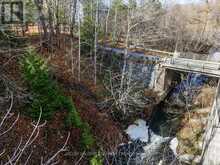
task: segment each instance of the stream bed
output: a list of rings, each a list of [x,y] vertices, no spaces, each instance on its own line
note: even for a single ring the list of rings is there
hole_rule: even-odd
[[[125,165],[123,164],[132,165],[144,165],[148,164],[152,165],[165,164],[174,164],[177,160],[175,154],[176,156],[176,149],[178,144],[178,140],[175,138],[167,137],[163,137],[156,134],[152,131],[144,120],[140,119],[138,119],[131,125],[125,130],[126,134],[129,136],[130,140],[127,144],[122,144],[118,147],[118,151],[114,156],[114,165],[118,164]]]
[[[201,159],[200,157],[202,138],[208,114],[211,109],[215,91],[216,85],[210,87],[210,82],[216,84],[217,81],[200,74],[185,73],[185,75],[177,75],[182,78],[171,90],[171,95],[170,95],[155,106],[151,112],[150,119],[142,118],[138,119],[124,130],[128,136],[129,142],[118,146],[117,152],[111,155],[114,165],[175,165],[184,163],[189,164],[199,164]],[[131,78],[138,90],[153,89],[152,85],[155,80],[156,75],[156,65],[160,58],[156,56],[147,56],[144,54],[133,52],[128,52],[126,71],[130,72]],[[106,48],[107,53],[106,64],[115,65],[114,56],[121,57],[116,60],[119,72],[121,70],[123,63],[123,49]],[[112,70],[115,67],[111,67]],[[209,100],[206,102],[203,100]]]

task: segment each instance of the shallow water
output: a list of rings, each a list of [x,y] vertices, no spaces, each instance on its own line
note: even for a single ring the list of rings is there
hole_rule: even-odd
[[[173,139],[169,137],[163,137],[158,135],[151,130],[144,120],[140,119],[137,120],[133,123],[135,124],[130,125],[125,131],[127,133],[131,140],[131,143],[138,140],[145,143],[146,144],[142,146],[143,150],[143,152],[141,155],[141,161],[145,162],[156,161],[154,160],[159,161],[162,152],[163,153],[164,151],[164,147],[166,147],[166,146],[170,149],[172,153],[172,157],[175,157],[178,143],[177,137]]]

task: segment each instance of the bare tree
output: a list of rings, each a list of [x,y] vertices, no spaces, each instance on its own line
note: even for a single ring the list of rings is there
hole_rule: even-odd
[[[95,21],[95,33],[94,48],[94,83],[96,86],[97,80],[97,51],[98,37],[98,31],[97,33],[98,27],[98,20],[99,6],[99,0],[96,0],[96,6]]]
[[[41,25],[43,29],[43,34],[44,32],[43,36],[43,40],[45,40],[46,42],[48,35],[47,27],[46,23],[46,19],[45,15],[43,11],[43,7],[44,3],[43,2],[45,1],[41,0],[34,0],[36,6],[38,11],[39,16],[39,20]]]
[[[79,44],[78,57],[78,81],[82,80],[81,79],[81,18],[80,9],[81,11],[80,4],[80,0],[78,0],[78,30],[79,42],[78,46]]]
[[[12,155],[8,155],[8,159],[7,160],[3,160],[3,159],[0,161],[2,165],[3,164],[8,165],[8,164],[12,165],[16,165],[21,159],[24,154],[25,151],[32,146],[34,142],[37,138],[40,132],[40,129],[46,125],[46,122],[40,124],[42,111],[41,111],[38,119],[37,122],[33,122],[31,125],[33,126],[33,130],[30,134],[26,141],[21,137],[19,142],[16,148],[11,151]],[[11,93],[11,101],[9,109],[7,111],[1,120],[0,125],[0,137],[6,134],[12,130],[14,128],[18,121],[20,115],[18,114],[16,118],[12,124],[8,126],[8,127],[5,131],[3,126],[5,122],[9,119],[14,115],[16,114],[12,113],[13,105],[14,104],[13,93]],[[56,164],[57,162],[57,160],[56,159],[59,154],[65,151],[66,151],[66,147],[69,139],[70,138],[70,134],[69,132],[66,140],[62,148],[59,150],[44,163],[42,158],[41,164],[43,165],[47,165]],[[33,150],[25,160],[24,164],[27,165],[30,160],[33,153]],[[0,157],[4,154],[5,154],[8,149],[6,148],[2,148],[0,152]]]

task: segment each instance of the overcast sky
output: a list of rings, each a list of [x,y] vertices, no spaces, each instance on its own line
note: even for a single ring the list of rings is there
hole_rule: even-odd
[[[195,3],[193,4],[205,2],[205,0],[160,0],[163,2],[167,2],[165,3],[170,5],[177,4],[184,4]]]
[[[161,0],[161,2],[165,2],[169,4],[173,4],[177,3],[182,4],[193,3],[197,3],[204,2],[204,0]],[[110,1],[113,1],[111,0],[105,0],[106,4],[109,4]],[[128,0],[123,0],[124,2],[128,2]],[[138,0],[136,1],[140,1],[142,0]]]
[[[182,3],[180,4],[189,3],[198,3],[203,1],[201,0],[176,0],[177,3]],[[174,0],[174,2],[175,2],[175,1]]]

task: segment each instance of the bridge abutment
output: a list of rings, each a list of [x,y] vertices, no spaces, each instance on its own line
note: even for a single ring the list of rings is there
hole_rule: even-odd
[[[171,70],[160,66],[161,65],[157,65],[156,68],[155,78],[154,85],[154,90],[160,94],[158,95],[163,95],[163,93],[165,93],[168,89],[169,91],[169,89],[172,84],[173,78],[174,80],[175,75],[174,71]]]

